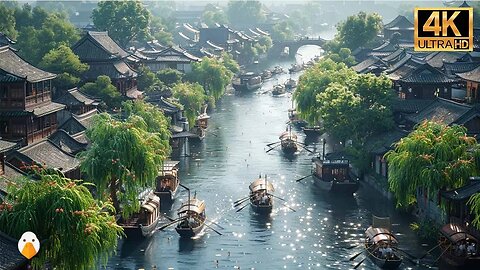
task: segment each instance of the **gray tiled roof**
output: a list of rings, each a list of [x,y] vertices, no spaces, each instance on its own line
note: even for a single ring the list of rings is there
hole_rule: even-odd
[[[53,102],[51,102],[48,104],[43,106],[28,110],[27,111],[31,112],[35,115],[33,116],[39,117],[52,113],[59,111],[65,108],[65,105]]]
[[[450,78],[444,74],[440,71],[432,67],[428,64],[424,64],[416,68],[409,74],[405,76],[400,79],[401,82],[413,83],[422,84],[441,84],[446,83],[444,84],[453,83],[457,81],[457,80]]]
[[[466,52],[434,52],[425,57],[425,61],[432,66],[436,68],[440,68],[442,67],[444,63],[451,63],[456,62],[467,54]]]
[[[86,149],[87,145],[86,143],[81,142],[74,138],[65,131],[63,130],[57,130],[57,131],[50,136],[49,135],[49,140],[53,143],[59,148],[68,153],[74,155],[77,153]]]
[[[0,270],[9,270],[16,269],[25,265],[26,265],[27,261],[18,251],[18,240],[12,238],[0,231]]]
[[[96,103],[97,102],[93,99],[87,96],[80,91],[75,86],[75,88],[68,90],[64,95],[59,98],[55,100],[55,102],[66,105],[67,106],[71,106],[80,104],[89,105]]]
[[[417,113],[425,108],[429,105],[434,102],[433,100],[415,99],[402,99],[396,98],[392,104],[392,108],[394,112],[411,113]]]
[[[379,58],[375,56],[369,56],[368,58],[361,62],[353,66],[352,65],[352,69],[358,73],[363,73],[369,69],[370,67],[375,65],[378,64],[382,66],[385,66],[382,60]]]
[[[19,78],[22,78],[32,83],[55,78],[56,76],[55,74],[44,71],[32,65],[18,56],[12,48],[8,46],[3,46],[5,47],[0,47],[0,70],[8,74],[13,75]]]
[[[16,151],[9,155],[9,161],[13,156],[23,161],[30,165],[32,160],[39,164],[44,165],[50,168],[55,168],[60,170],[65,173],[73,170],[77,168],[81,163],[73,156],[65,152],[59,148],[49,140],[44,140],[28,146],[27,146]]]
[[[395,19],[388,23],[384,25],[384,28],[387,29],[413,29],[413,25],[405,16],[399,15],[395,18]]]
[[[0,139],[0,153],[5,152],[13,148],[17,144],[3,140]]]
[[[409,75],[418,67],[424,63],[423,61],[415,57],[410,54],[406,54],[403,58],[396,63],[388,70],[386,70],[387,76],[389,78],[396,81]]]
[[[470,71],[480,66],[480,62],[456,62],[454,63],[444,63],[444,69],[447,75],[452,76],[456,75],[458,73],[462,73]]]
[[[453,101],[440,98],[437,98],[434,102],[418,113],[407,117],[408,120],[416,124],[420,123],[425,120],[433,121],[437,121],[442,123],[448,125],[452,124],[464,114],[468,112],[472,107],[467,105],[458,103]]]
[[[74,135],[84,131],[91,126],[92,122],[94,116],[98,114],[98,110],[93,110],[86,113],[80,115],[76,115],[72,114],[72,116],[61,125],[58,129],[62,129],[64,130],[69,134],[73,136]]]
[[[133,70],[122,60],[118,60],[113,62],[97,63],[90,63],[90,69],[83,74],[84,77],[94,79],[101,75],[105,75],[113,79],[116,79],[132,77],[137,77],[137,73]]]
[[[462,73],[457,73],[457,76],[465,80],[477,82],[480,82],[480,67],[478,67],[470,71]]]
[[[192,62],[192,61],[196,62],[202,60],[192,55],[186,51],[180,48],[176,47],[170,47],[168,48],[163,50],[157,54],[155,59],[156,61],[165,62]]]
[[[89,31],[88,30],[87,35],[94,39],[95,41],[109,53],[113,55],[117,55],[121,57],[122,58],[128,56],[128,53],[119,46],[108,34],[108,32],[101,32]]]

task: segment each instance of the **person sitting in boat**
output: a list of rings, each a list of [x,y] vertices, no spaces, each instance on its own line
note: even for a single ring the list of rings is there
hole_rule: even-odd
[[[468,255],[473,256],[477,255],[476,254],[476,247],[474,242],[470,242],[467,247],[467,251]]]
[[[382,258],[386,258],[387,256],[387,245],[384,243],[382,247],[379,248],[379,251]]]
[[[190,226],[195,227],[195,224],[196,222],[193,216],[189,216],[187,220],[189,225],[192,225]]]
[[[461,242],[457,245],[456,252],[458,256],[464,256],[466,251],[466,246],[464,241]]]
[[[389,246],[388,245],[385,249],[386,257],[388,258],[392,257],[393,253],[393,251],[391,247]]]
[[[261,199],[261,203],[264,205],[266,205],[268,201],[268,197],[266,193],[267,192],[264,192]]]

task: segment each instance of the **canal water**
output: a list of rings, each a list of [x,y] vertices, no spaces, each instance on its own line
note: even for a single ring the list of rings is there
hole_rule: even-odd
[[[266,154],[268,143],[279,141],[278,137],[287,127],[288,111],[292,103],[290,94],[274,98],[269,91],[275,83],[283,83],[291,76],[287,73],[270,79],[256,92],[239,95],[232,92],[224,97],[211,113],[207,136],[204,141],[191,145],[191,156],[180,158],[181,164],[180,176],[182,183],[191,189],[199,199],[205,200],[207,217],[219,224],[223,230],[212,224],[222,235],[208,229],[197,239],[181,240],[173,228],[157,232],[152,238],[140,241],[132,240],[121,241],[116,255],[109,261],[107,269],[328,269],[350,269],[363,259],[363,254],[350,262],[351,257],[361,251],[361,245],[357,248],[347,248],[362,243],[364,231],[371,223],[372,215],[391,217],[394,232],[398,237],[401,248],[420,257],[429,247],[423,245],[409,228],[412,218],[396,212],[392,204],[364,184],[354,196],[336,196],[317,189],[310,177],[299,183],[294,180],[310,174],[312,154],[303,150],[288,160],[278,148]],[[268,176],[276,188],[275,195],[284,198],[295,212],[284,206],[282,201],[277,200],[272,215],[266,219],[258,216],[248,207],[237,213],[232,206],[233,201],[246,196],[248,192],[248,186],[259,174]],[[299,50],[295,61],[304,62],[320,53],[320,48],[306,45]],[[165,212],[172,217],[182,201],[187,200],[187,191],[180,191],[171,209]],[[322,144],[316,140],[308,142],[309,148],[317,153],[322,153]],[[405,259],[400,269],[426,269],[426,266],[415,266]],[[287,70],[294,60],[284,60],[269,64],[270,68],[279,64]],[[358,269],[377,269],[367,258]],[[340,147],[327,138],[327,153]],[[299,136],[299,141],[304,141],[304,134],[299,130],[295,130]],[[292,78],[297,79],[300,74],[293,74]]]

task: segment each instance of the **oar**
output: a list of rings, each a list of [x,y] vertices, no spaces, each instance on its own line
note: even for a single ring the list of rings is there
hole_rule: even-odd
[[[438,244],[429,250],[423,255],[419,258],[418,259],[420,260],[426,257],[428,254],[441,245],[442,244]]]
[[[243,204],[244,203],[250,201],[247,199],[243,201],[238,203],[234,204],[234,208],[239,206]]]
[[[272,147],[268,150],[265,152],[267,153],[279,146],[280,145],[275,145],[277,146]]]
[[[359,246],[359,244],[358,244],[344,248],[347,249],[351,249],[355,248]]]
[[[250,196],[243,199],[242,200],[235,203],[234,202],[234,207],[236,207],[244,203],[245,202],[247,202],[252,196],[253,198],[253,194],[251,195]]]
[[[365,251],[363,249],[362,251],[358,253],[349,259],[351,261],[352,261],[357,257]]]
[[[215,225],[221,229],[224,229],[224,227],[223,227],[217,223],[213,221],[208,219],[208,220],[210,223]]]
[[[166,218],[170,221],[174,221],[175,219],[170,217],[165,214],[162,214],[162,216]]]
[[[269,195],[275,198],[283,201],[286,202],[286,200],[277,196],[274,195],[270,193],[267,193],[267,195]]]
[[[311,153],[315,153],[314,152],[302,145],[299,146],[301,147],[305,150]],[[298,143],[298,142],[297,141],[297,143]]]
[[[358,264],[353,267],[353,269],[356,269],[365,261],[366,257],[362,259]]]
[[[203,221],[203,224],[207,227],[214,231],[215,232],[220,235],[221,235],[223,234],[219,232],[207,224],[205,223],[207,222]],[[193,218],[195,219],[199,222],[202,223],[202,220],[201,220],[197,218]]]
[[[186,219],[186,217],[182,217],[182,218],[177,219],[160,227],[159,226],[158,230],[162,230],[177,223]]]
[[[417,265],[418,263],[418,262],[414,260],[418,260],[418,258],[401,249],[394,247],[392,248],[396,250],[397,250],[405,254],[406,256],[407,254],[406,259],[408,259],[412,264]]]
[[[242,207],[236,210],[236,212],[238,212],[242,210],[247,206],[249,205],[247,204]]]
[[[234,200],[234,204],[238,203],[239,202],[249,198],[251,196],[246,196],[246,197],[239,199],[235,201]]]
[[[280,143],[280,142],[281,141],[267,144],[267,146],[269,146]]]
[[[306,176],[305,176],[295,180],[295,182],[300,182],[302,180],[311,176],[313,176],[313,174],[311,174]]]
[[[285,204],[282,206],[284,206],[288,208],[294,212],[296,212],[296,210],[292,208]]]
[[[440,255],[433,263],[433,265],[437,263],[437,262],[443,255],[450,247],[452,244],[450,244]]]

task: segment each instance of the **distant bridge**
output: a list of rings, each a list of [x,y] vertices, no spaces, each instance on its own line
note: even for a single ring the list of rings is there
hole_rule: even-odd
[[[291,57],[295,56],[299,48],[305,45],[316,45],[321,47],[325,44],[326,40],[319,37],[320,38],[304,38],[296,40],[285,40],[287,41],[274,42],[272,47],[269,49],[268,56],[271,58],[276,58],[280,57],[285,48],[288,47],[289,56],[287,57]]]

